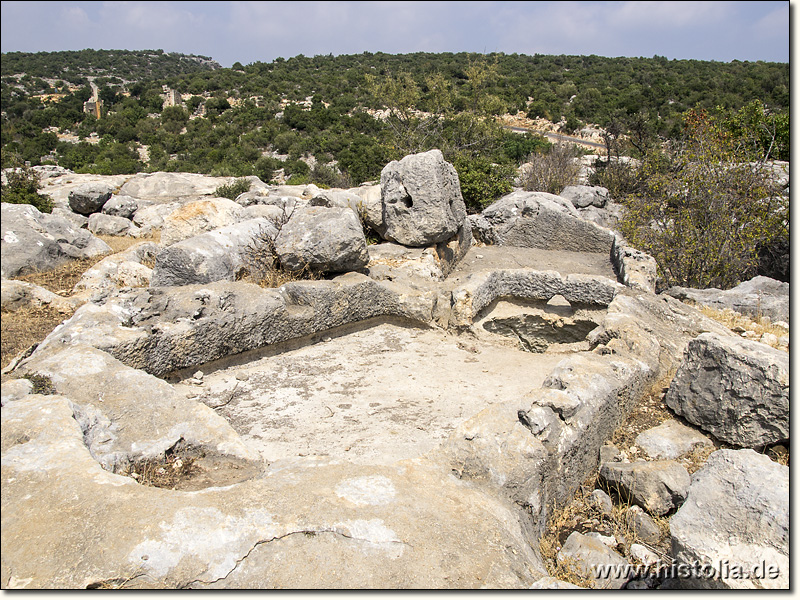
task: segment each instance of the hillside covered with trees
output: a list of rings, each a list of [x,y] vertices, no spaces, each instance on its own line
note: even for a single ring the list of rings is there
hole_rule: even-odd
[[[410,153],[439,148],[457,170],[468,209],[477,212],[509,190],[520,164],[550,157],[550,166],[574,164],[572,157],[537,133],[518,134],[503,126],[497,117],[513,115],[550,121],[565,135],[599,127],[608,156],[632,156],[640,163],[607,160],[599,164],[594,183],[604,186],[628,208],[625,235],[657,258],[664,282],[727,286],[756,271],[788,278],[788,194],[767,184],[765,159],[789,160],[789,65],[784,63],[669,60],[663,57],[643,58],[446,53],[374,54],[282,58],[224,69],[208,58],[151,51],[88,51],[2,55],[2,168],[53,163],[78,172],[105,174],[166,171],[240,177],[254,175],[268,182],[278,173],[287,183],[347,187],[378,179],[385,164]],[[4,184],[3,201],[43,202],[21,177],[14,200]],[[558,193],[568,181],[552,177],[525,188]],[[652,223],[662,223],[664,231],[654,239]],[[743,225],[731,233],[731,220]]]
[[[209,58],[150,51],[83,51],[75,52],[2,54],[2,167],[24,160],[31,164],[54,163],[77,171],[114,174],[144,171],[183,171],[235,176],[256,175],[268,181],[278,168],[293,182],[314,181],[327,185],[345,180],[354,184],[377,178],[384,164],[408,152],[440,147],[463,175],[470,171],[505,178],[533,152],[545,152],[550,145],[539,135],[518,135],[501,128],[494,116],[519,113],[556,122],[566,134],[592,123],[611,132],[615,140],[631,140],[615,148],[623,154],[639,155],[647,145],[681,136],[684,114],[690,107],[711,110],[731,120],[746,107],[779,133],[770,151],[774,158],[788,159],[789,66],[783,63],[717,62],[644,58],[447,53],[394,55],[372,53],[344,56],[302,56],[222,69]],[[100,119],[84,110],[84,103],[92,97],[94,84],[102,104]],[[182,95],[176,106],[165,102],[167,88]]]

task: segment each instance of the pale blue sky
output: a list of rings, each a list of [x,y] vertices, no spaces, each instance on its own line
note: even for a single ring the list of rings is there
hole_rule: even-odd
[[[790,62],[790,1],[715,1],[679,2],[639,1],[489,2],[240,2],[142,2],[2,1],[0,48],[2,52],[95,49],[154,49],[210,56],[227,68],[237,61],[243,64],[305,54],[356,54],[364,51],[393,53],[426,52],[489,52],[651,57],[657,54],[670,58],[727,61],[735,60]]]

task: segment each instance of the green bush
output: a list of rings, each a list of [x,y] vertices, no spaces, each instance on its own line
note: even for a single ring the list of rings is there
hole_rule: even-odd
[[[230,184],[219,186],[215,191],[215,196],[235,200],[240,195],[250,190],[251,184],[246,178],[239,178]]]
[[[685,136],[681,143],[667,153],[652,153],[644,158],[641,168],[641,190],[625,199],[626,211],[621,226],[622,232],[633,245],[652,255],[658,264],[662,287],[679,286],[702,288],[714,287],[727,289],[756,275],[759,264],[759,249],[769,247],[782,239],[788,242],[789,202],[777,187],[769,165],[764,160],[763,148],[758,144],[760,131],[744,131],[741,136],[733,136],[722,121],[701,110],[691,110],[685,114]]]
[[[52,212],[53,204],[50,197],[39,193],[40,185],[38,176],[34,170],[23,165],[19,165],[8,170],[5,174],[5,182],[0,185],[2,202],[14,204],[28,204],[33,206],[41,212],[46,213]]]
[[[512,166],[494,164],[482,157],[470,158],[461,156],[455,159],[453,163],[459,177],[461,190],[468,212],[473,213],[479,212],[499,198],[512,191],[512,180],[516,170]]]

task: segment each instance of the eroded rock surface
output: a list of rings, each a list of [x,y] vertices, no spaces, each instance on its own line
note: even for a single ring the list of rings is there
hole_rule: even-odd
[[[106,243],[67,221],[56,216],[42,213],[30,205],[17,205],[2,203],[2,276],[8,278],[35,271],[47,271],[55,268],[71,259],[92,257],[105,253],[110,253],[111,249]]]
[[[752,450],[719,450],[711,455],[706,465],[694,475],[687,500],[670,522],[670,529],[674,559],[678,564],[691,565],[697,561],[702,565],[710,565],[721,577],[717,579],[698,576],[678,582],[684,587],[694,588],[749,589],[787,589],[789,581],[789,468],[778,464]],[[719,568],[727,565],[736,569],[735,573]]]
[[[383,208],[383,222],[386,228],[385,235],[387,240],[413,247],[427,246],[449,240],[455,236],[466,219],[466,209],[462,198],[457,174],[453,166],[443,160],[440,150],[432,150],[424,153],[407,156],[400,161],[393,161],[384,168],[381,175],[381,188]]]
[[[668,406],[678,414],[719,439],[740,447],[758,447],[786,440],[789,436],[789,357],[787,353],[761,343],[730,336],[721,336],[708,333],[699,336],[689,344],[682,364],[675,376],[665,399]]]
[[[790,287],[788,283],[781,282],[767,277],[758,276],[729,290],[722,290],[711,288],[702,290],[689,288],[675,287],[668,289],[667,293],[681,300],[689,300],[718,309],[730,309],[757,319],[763,316],[767,316],[773,321],[780,321],[789,322],[790,314],[789,295]]]

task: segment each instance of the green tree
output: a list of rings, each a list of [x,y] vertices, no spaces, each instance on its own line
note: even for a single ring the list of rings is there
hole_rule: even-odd
[[[727,289],[755,275],[758,267],[758,249],[773,242],[783,232],[788,232],[788,199],[779,193],[761,147],[752,140],[753,132],[737,136],[732,135],[723,122],[701,109],[687,111],[685,118],[685,136],[681,143],[668,153],[650,152],[642,163],[641,190],[625,200],[626,214],[621,224],[622,231],[633,245],[651,254],[657,261],[662,286],[680,285],[699,288],[716,287]]]

